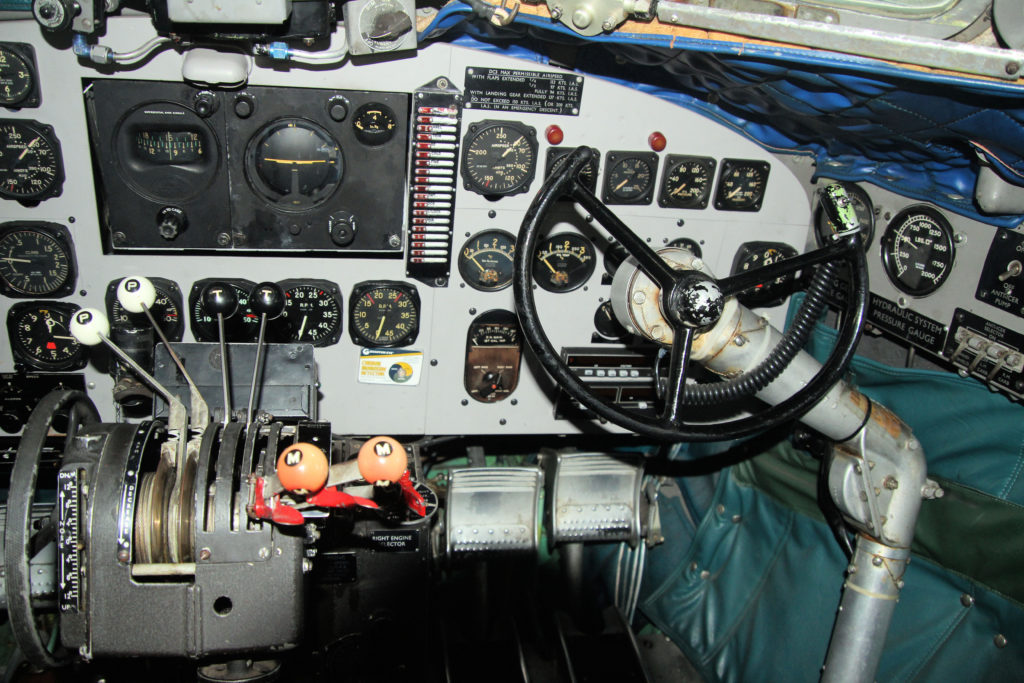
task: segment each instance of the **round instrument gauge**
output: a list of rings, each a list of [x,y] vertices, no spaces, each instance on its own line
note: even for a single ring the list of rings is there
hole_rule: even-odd
[[[865,249],[869,247],[873,239],[875,224],[875,212],[873,204],[866,191],[856,184],[848,183],[840,183],[851,201],[855,213],[861,230],[860,236]],[[815,214],[815,229],[817,241],[821,247],[832,243],[831,237],[836,233],[837,229],[828,218],[819,201]]]
[[[182,295],[176,283],[163,278],[151,277],[151,281],[156,291],[156,298],[150,309],[150,313],[169,341],[182,341],[184,322]],[[117,297],[117,288],[121,282],[120,278],[109,282],[106,294],[107,309],[111,326],[151,327],[145,313],[132,313],[124,309]],[[216,320],[212,321],[216,329]]]
[[[298,211],[305,210],[322,203],[331,196],[341,182],[344,174],[344,162],[340,144],[322,127],[312,122],[295,118],[286,118],[272,122],[254,136],[247,149],[247,168],[250,181],[261,195],[280,208]]]
[[[64,179],[59,142],[54,135],[52,127],[34,121],[6,119],[0,121],[0,197],[22,201],[38,201],[59,194]]]
[[[664,207],[692,209],[703,209],[707,207],[712,189],[716,162],[713,158],[669,155],[666,164],[667,169],[663,179],[658,204]]]
[[[73,253],[70,240],[61,229],[49,229],[24,225],[0,231],[0,292],[13,297],[41,297],[67,294],[74,288],[75,276]]]
[[[35,85],[35,75],[34,70],[24,58],[8,47],[2,46],[0,50],[0,106],[12,107],[22,104],[33,92]]]
[[[534,256],[532,272],[535,282],[545,290],[553,292],[566,292],[574,290],[583,285],[594,272],[596,263],[594,247],[588,239],[576,233],[564,233],[549,237],[540,243]]]
[[[481,291],[497,291],[505,288],[511,284],[514,270],[515,236],[502,230],[485,230],[469,238],[463,246],[458,258],[458,266],[460,274],[468,286]]]
[[[364,144],[374,146],[380,145],[389,141],[394,135],[397,125],[396,117],[392,109],[383,103],[370,103],[362,105],[357,111],[353,119],[353,125],[356,138]]]
[[[797,255],[797,250],[785,243],[769,242],[749,242],[741,245],[734,259],[732,274],[743,272],[770,265]],[[778,305],[788,293],[786,285],[793,281],[793,275],[789,274],[770,281],[759,284],[749,290],[738,295],[737,299],[747,307]]]
[[[608,156],[606,166],[608,170],[604,187],[604,198],[606,203],[621,204],[649,203],[653,186],[657,163],[657,155],[632,155],[624,156],[620,153],[611,152]]]
[[[620,324],[615,316],[611,301],[604,301],[596,310],[594,316],[594,324],[597,336],[606,341],[618,341],[626,339],[630,336],[626,329]]]
[[[896,215],[887,227],[880,244],[884,269],[890,280],[899,290],[914,296],[925,296],[937,290],[948,277],[953,266],[955,257],[954,237],[952,227],[943,215],[929,206],[917,205],[905,209]]]
[[[526,192],[535,174],[537,158],[536,132],[533,128],[516,122],[487,120],[470,125],[463,144],[462,172],[465,188],[484,196],[503,196]]]
[[[391,347],[408,345],[414,342],[418,333],[419,310],[420,302],[417,290],[407,283],[382,281],[361,283],[354,287],[350,301],[350,333],[355,344],[370,347]]]
[[[583,186],[592,192],[596,192],[598,172],[598,162],[599,154],[597,150],[592,148],[593,156],[591,160],[579,170],[578,177]],[[576,149],[572,147],[552,147],[548,149],[545,177],[549,176],[558,162]]]
[[[714,205],[716,209],[727,211],[759,211],[765,195],[771,165],[766,162],[754,160],[722,159]]]
[[[695,257],[702,258],[702,250],[697,241],[689,238],[678,238],[669,242],[668,242],[666,246],[683,248],[689,250]]]
[[[337,287],[331,283],[306,281],[301,283],[281,283],[285,298],[285,305],[280,321],[271,322],[272,326],[279,324],[287,341],[299,343],[309,343],[316,347],[323,347],[336,343],[342,331],[342,303],[337,297]]]
[[[191,314],[191,327],[193,336],[197,342],[218,342],[219,338],[217,317],[206,310],[202,298],[203,288],[214,282],[223,282],[229,285],[236,293],[238,304],[236,312],[224,321],[226,342],[250,343],[258,340],[260,318],[249,307],[250,293],[256,284],[245,280],[226,280],[214,278],[195,282],[189,294],[189,307]]]
[[[376,53],[394,50],[403,44],[403,39],[408,30],[412,30],[415,23],[401,3],[396,0],[371,0],[360,9],[358,21],[358,36]],[[395,26],[407,21],[405,31],[396,31]]]
[[[7,325],[12,350],[16,360],[32,368],[43,370],[64,370],[82,367],[85,363],[85,356],[81,346],[69,331],[70,318],[79,306],[64,303],[39,301],[15,304],[8,313]]]

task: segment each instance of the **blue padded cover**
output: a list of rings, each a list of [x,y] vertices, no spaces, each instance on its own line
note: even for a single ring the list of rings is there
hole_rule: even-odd
[[[867,181],[909,197],[931,202],[967,216],[999,226],[1015,226],[1023,220],[1017,215],[981,216],[972,199],[978,168],[977,153],[984,154],[1007,181],[1024,186],[1024,87],[1015,84],[924,72],[870,59],[819,51],[685,38],[672,35],[617,33],[585,39],[546,18],[522,14],[505,30],[469,21],[469,7],[456,2],[445,7],[421,36],[422,40],[441,39],[539,62],[566,62],[579,72],[615,80],[702,113],[740,131],[775,152],[811,154],[818,160],[818,173],[837,180]]]

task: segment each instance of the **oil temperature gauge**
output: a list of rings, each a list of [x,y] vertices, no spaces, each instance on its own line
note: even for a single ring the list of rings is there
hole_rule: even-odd
[[[726,211],[745,211],[754,212],[759,211],[764,199],[771,165],[766,162],[756,160],[722,159],[714,205],[716,209]]]
[[[603,198],[606,204],[647,204],[651,202],[658,162],[658,156],[652,153],[632,152],[613,152],[608,153],[606,161],[607,172],[604,185]]]
[[[587,238],[575,233],[563,233],[548,238],[540,243],[534,256],[532,272],[535,282],[547,291],[556,292],[566,292],[574,290],[583,285],[594,272],[596,263],[594,246]]]
[[[797,250],[788,244],[775,242],[749,242],[741,245],[734,259],[732,274],[760,268],[797,255]],[[789,274],[758,285],[736,296],[740,303],[750,307],[766,307],[780,304],[788,293],[786,285],[793,281],[793,275]]]
[[[514,391],[518,383],[521,354],[521,345],[517,316],[508,310],[492,310],[477,316],[470,325],[467,337],[467,347],[464,371],[464,387],[468,394],[478,402],[494,403],[505,399]]]
[[[713,184],[716,162],[713,158],[673,155],[668,155],[666,162],[666,169],[659,198],[659,205],[665,207],[691,209],[703,209],[707,207]]]
[[[505,288],[511,284],[514,269],[515,237],[511,234],[502,230],[485,230],[469,238],[463,246],[458,258],[458,269],[463,279],[470,287],[482,291],[497,291]]]

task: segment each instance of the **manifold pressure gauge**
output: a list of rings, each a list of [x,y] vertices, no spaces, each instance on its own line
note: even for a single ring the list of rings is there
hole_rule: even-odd
[[[384,281],[369,281],[355,285],[350,298],[350,334],[354,343],[366,347],[398,347],[413,343],[418,335],[420,299],[415,287],[404,282]]]
[[[215,282],[227,283],[236,293],[238,304],[236,312],[224,321],[226,342],[249,343],[257,341],[259,329],[260,317],[253,312],[249,305],[250,294],[255,286],[252,281],[215,278],[207,278],[194,283],[189,295],[189,307],[191,314],[191,324],[193,336],[197,342],[218,342],[218,317],[207,311],[202,301],[202,293],[206,286]]]
[[[460,251],[458,258],[458,268],[463,279],[470,287],[482,291],[498,291],[510,285],[513,277],[516,238],[508,232],[496,229],[483,231],[469,238]]]
[[[2,119],[0,123],[0,197],[28,204],[37,202],[60,194],[64,178],[60,146],[52,127],[32,120],[14,119]]]
[[[61,225],[37,222],[13,222],[0,226],[0,294],[14,298],[50,297],[70,294],[74,289],[76,276],[73,245],[68,231]]]
[[[470,125],[463,144],[462,163],[462,172],[465,188],[482,195],[495,197],[522,193],[527,191],[534,177],[537,163],[537,145],[535,128],[513,121],[486,120]]]

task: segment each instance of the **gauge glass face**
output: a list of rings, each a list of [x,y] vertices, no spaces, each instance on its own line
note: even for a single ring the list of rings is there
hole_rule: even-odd
[[[731,211],[759,211],[765,195],[770,167],[768,163],[754,160],[741,160],[723,159],[715,199],[715,209]]]
[[[285,290],[285,307],[282,313],[282,323],[287,329],[288,340],[293,342],[308,343],[318,347],[325,346],[336,341],[341,328],[342,320],[341,304],[334,295],[319,285],[309,284],[295,286]]]
[[[50,234],[35,229],[22,229],[6,233],[0,240],[0,277],[11,289],[20,294],[30,296],[46,296],[54,294],[64,288],[72,275],[70,255],[62,242]]]
[[[797,252],[792,246],[783,243],[763,242],[750,242],[742,244],[734,260],[733,274],[761,268],[796,256]],[[771,281],[758,284],[737,296],[740,302],[748,306],[762,306],[775,305],[785,293],[786,285],[793,280],[794,274],[787,274]]]
[[[634,156],[622,159],[612,164],[605,185],[607,197],[611,200],[622,203],[632,203],[642,201],[652,186],[654,173],[651,164],[641,157]]]
[[[284,119],[272,123],[256,136],[250,150],[252,167],[255,184],[263,196],[280,207],[295,210],[303,210],[322,203],[333,193],[342,180],[344,168],[341,146],[327,131],[312,122],[296,119]]]
[[[144,130],[136,131],[134,137],[136,155],[141,161],[154,164],[190,164],[202,161],[205,155],[202,135],[198,132],[185,130]]]
[[[238,302],[237,311],[230,317],[225,319],[224,324],[226,341],[243,343],[256,342],[258,335],[260,318],[249,307],[250,292],[255,287],[253,283],[234,281],[226,282],[235,292]],[[203,304],[201,294],[203,287],[210,281],[201,281],[194,284],[190,297],[193,337],[200,342],[219,342],[218,317],[208,312]]]
[[[707,206],[713,185],[713,175],[716,163],[714,159],[703,157],[676,157],[670,156],[668,160],[668,169],[664,177],[659,202],[662,206],[691,209],[702,209]]]
[[[372,48],[374,52],[382,52],[394,50],[401,45],[404,34],[392,32],[392,24],[400,17],[408,20],[408,14],[401,4],[395,0],[372,0],[364,5],[359,15],[358,25],[359,35],[366,44]]]
[[[0,105],[9,106],[18,104],[28,96],[32,89],[34,82],[34,77],[31,69],[26,61],[9,49],[0,47]]]
[[[955,252],[952,228],[944,216],[937,211],[925,206],[915,206],[901,211],[887,227],[881,246],[884,269],[894,285],[903,292],[916,296],[924,296],[937,290],[949,275],[954,262]]]
[[[32,199],[42,196],[51,190],[62,176],[59,158],[54,141],[45,133],[34,125],[22,121],[6,120],[0,126],[0,195],[14,199]]]
[[[873,203],[867,193],[857,185],[850,183],[841,183],[850,200],[860,225],[860,236],[865,248],[869,247],[873,238],[875,223],[875,215]],[[824,246],[832,242],[831,237],[836,233],[837,229],[828,218],[820,204],[815,213],[815,223],[816,235],[819,245]]]
[[[562,233],[541,241],[534,256],[533,263],[533,276],[538,285],[550,292],[566,292],[574,290],[583,285],[594,272],[596,263],[594,247],[588,239],[575,233]]]
[[[414,341],[418,328],[418,298],[407,286],[394,284],[383,284],[359,291],[351,305],[352,332],[357,342],[368,346],[377,347],[400,346]]]
[[[688,250],[695,256],[699,258],[702,257],[702,250],[697,241],[689,238],[678,238],[669,242],[666,246],[683,248]]]
[[[535,173],[537,153],[534,129],[512,122],[487,123],[471,126],[464,145],[462,173],[468,189],[483,195],[494,196],[508,195],[526,191]]]
[[[156,298],[150,309],[150,313],[167,338],[172,341],[181,341],[184,324],[181,307],[181,297],[173,283],[157,278],[150,278],[156,291]],[[150,323],[144,313],[132,313],[124,309],[115,294],[110,300],[109,312],[110,320],[112,326],[120,325],[138,327],[149,327]],[[116,287],[121,281],[120,279],[112,282],[110,286],[116,291]],[[213,320],[214,328],[217,322]]]
[[[629,335],[616,318],[610,301],[605,301],[596,309],[594,317],[594,324],[597,334],[605,340],[614,341],[625,339]]]
[[[511,284],[514,270],[515,237],[509,233],[501,230],[486,230],[470,238],[463,246],[458,258],[458,268],[463,279],[469,286],[481,291],[495,291],[503,289]]]
[[[392,138],[397,126],[395,114],[387,105],[380,103],[368,103],[358,109],[353,119],[353,124],[356,137],[363,143],[369,145],[378,145],[383,144]]]
[[[578,174],[578,178],[584,187],[592,192],[596,192],[598,172],[598,162],[599,154],[596,149],[592,149],[593,155],[592,160],[582,167]],[[545,176],[549,176],[558,162],[572,152],[575,148],[568,147],[548,148],[547,166],[545,172]]]
[[[65,367],[76,360],[81,352],[81,347],[69,331],[70,313],[62,307],[40,304],[28,307],[18,313],[14,326],[14,341],[29,363],[35,367]]]

